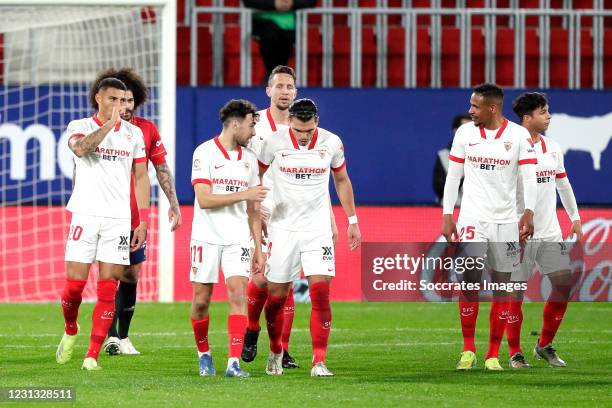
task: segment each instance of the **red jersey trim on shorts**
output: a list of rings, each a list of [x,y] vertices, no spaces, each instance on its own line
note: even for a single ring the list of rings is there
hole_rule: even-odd
[[[99,119],[97,116],[97,113],[93,115],[92,118],[97,125],[101,127],[103,126],[103,124]],[[121,125],[121,119],[115,126],[115,132],[120,130]]]
[[[194,179],[192,182],[192,186],[195,186],[196,184],[200,184],[200,183],[209,185],[210,186],[212,185],[211,181],[207,179]]]
[[[465,161],[466,160],[452,155],[450,155],[448,156],[449,160],[459,163],[464,163]]]
[[[518,163],[519,165],[532,164],[538,164],[537,159],[533,158],[535,159],[527,159],[519,160]]]
[[[266,110],[266,115],[270,125],[272,131],[275,132],[277,131],[277,128],[272,116],[270,108],[268,107]]]
[[[228,153],[219,140],[219,136],[214,136],[214,141],[215,143],[222,153],[227,160],[231,160]],[[242,157],[242,150],[240,145],[238,145],[237,148],[238,154],[237,161],[240,161]]]
[[[342,164],[336,168],[332,167],[331,168],[333,172],[339,172],[346,167],[346,160],[344,160]]]
[[[509,121],[505,118],[504,117],[502,125],[498,131],[495,137],[495,139],[496,139],[500,138],[507,126],[508,122]],[[479,128],[482,139],[486,139],[486,135],[485,133],[484,126],[480,124]]]

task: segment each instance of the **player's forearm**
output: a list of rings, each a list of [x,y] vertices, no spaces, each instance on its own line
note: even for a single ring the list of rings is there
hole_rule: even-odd
[[[352,185],[350,178],[346,177],[339,180],[335,180],[336,191],[341,204],[344,210],[347,217],[350,217],[356,215],[354,196]]]
[[[150,208],[150,181],[148,175],[148,173],[144,170],[135,173],[134,182],[135,193],[137,204],[139,209],[146,209]]]
[[[524,164],[519,166],[519,170],[521,173],[522,182],[523,186],[524,209],[534,212],[535,207],[537,200],[537,189],[536,166],[535,164]]]
[[[69,145],[71,149],[77,157],[81,157],[85,155],[89,154],[95,151],[96,147],[100,144],[105,137],[111,130],[113,126],[112,126],[110,120],[97,130],[85,136],[79,138],[75,138]]]
[[[458,163],[454,161],[449,161],[449,165],[443,192],[443,214],[446,215],[453,214],[455,204],[457,200],[459,188],[464,171],[463,167],[463,163]]]
[[[218,208],[234,204],[245,200],[244,192],[236,192],[238,193],[222,194],[216,194],[208,193],[196,194],[198,205],[203,209],[209,209]]]
[[[176,211],[179,211],[179,204],[177,196],[176,191],[175,183],[171,172],[166,162],[155,166],[158,183],[166,196],[170,204],[170,207]]]
[[[254,243],[256,249],[260,249],[262,242],[262,220],[261,220],[259,203],[252,203],[248,202],[247,207],[248,223]]]
[[[556,186],[562,203],[571,221],[577,221],[581,219],[579,213],[576,199],[571,185],[567,176],[562,178],[556,179]]]

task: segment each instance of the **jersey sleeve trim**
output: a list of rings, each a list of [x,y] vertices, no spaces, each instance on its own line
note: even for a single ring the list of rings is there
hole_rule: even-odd
[[[211,181],[207,179],[200,178],[192,180],[192,186],[195,186],[196,184],[200,184],[200,183],[209,185],[210,186],[212,185]]]
[[[269,168],[271,166],[264,163],[263,162],[258,160],[258,164],[260,168],[264,169],[264,170]]]
[[[465,159],[464,158],[460,158],[449,154],[448,159],[449,157],[449,160],[459,163],[464,163],[465,161]]]
[[[68,140],[68,144],[70,144],[70,143],[73,138],[77,138],[84,137],[85,135],[81,133],[76,133],[69,136]]]
[[[532,164],[536,164],[538,163],[536,158],[530,158],[532,159],[527,159],[519,160],[518,163],[519,165]]]
[[[147,158],[145,157],[134,158],[134,163],[139,163],[146,162],[147,160]]]
[[[159,155],[154,155],[150,157],[151,162],[156,166],[159,165],[165,164],[166,162],[165,158],[165,154],[157,154]]]
[[[335,167],[331,167],[332,171],[335,172],[339,172],[346,167],[346,160],[344,160],[342,164],[340,166],[333,168]]]
[[[567,173],[565,172],[560,173],[556,174],[556,179],[559,179],[567,177]]]

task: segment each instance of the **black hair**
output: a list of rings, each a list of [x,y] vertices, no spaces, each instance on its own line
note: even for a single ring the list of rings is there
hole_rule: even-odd
[[[495,84],[488,83],[484,83],[477,86],[473,89],[473,93],[477,94],[482,95],[485,100],[488,104],[496,104],[503,105],[504,92],[502,88]]]
[[[318,117],[318,112],[316,104],[310,99],[306,98],[302,98],[294,101],[289,108],[289,116],[294,117],[304,122],[308,121],[314,117]]]
[[[525,92],[515,99],[512,106],[513,110],[518,117],[521,122],[524,116],[531,114],[535,110],[543,107],[549,104],[546,96],[544,93],[536,92]]]
[[[90,89],[89,95],[90,103],[93,109],[97,111],[98,109],[98,104],[95,97],[97,93],[108,88],[113,88],[122,90],[127,91],[126,85],[119,79],[115,77],[105,75],[105,72],[100,73],[93,83]]]

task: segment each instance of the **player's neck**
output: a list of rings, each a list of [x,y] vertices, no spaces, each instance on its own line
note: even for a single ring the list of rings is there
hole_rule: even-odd
[[[96,113],[96,117],[100,122],[100,123],[104,124],[105,123],[109,120],[107,119],[103,116],[102,117],[99,111],[97,112]]]
[[[490,130],[494,130],[499,129],[502,125],[504,121],[504,120],[503,116],[496,116],[498,117],[491,118],[491,120],[487,123],[483,124],[485,129]]]
[[[220,135],[219,134],[218,139],[220,143],[226,150],[227,151],[233,151],[237,150],[237,144],[233,137],[223,131],[222,131]]]
[[[540,140],[540,133],[537,131],[530,129],[528,129],[529,132],[533,143],[538,143]]]
[[[275,124],[288,125],[289,125],[289,113],[288,109],[282,110],[278,109],[274,104],[269,107],[271,115],[275,123]]]

